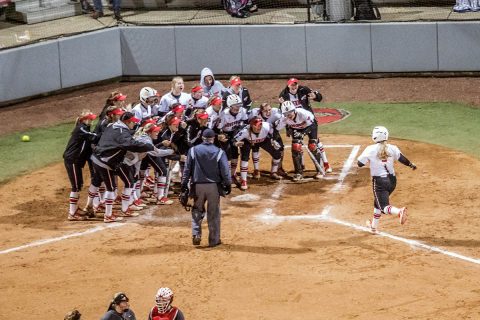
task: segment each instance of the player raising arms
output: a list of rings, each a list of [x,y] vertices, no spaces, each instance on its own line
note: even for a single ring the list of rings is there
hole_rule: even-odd
[[[251,148],[255,146],[263,149],[272,156],[271,177],[276,180],[281,179],[277,172],[281,157],[281,146],[276,141],[272,140],[273,129],[270,123],[263,121],[261,117],[255,117],[250,119],[249,124],[236,134],[234,138],[236,147],[240,147],[241,153],[241,190],[247,190],[247,184],[248,162]]]
[[[248,113],[252,105],[252,101],[248,89],[242,86],[242,82],[239,76],[232,76],[230,79],[230,87],[226,88],[222,93],[223,103],[224,108],[226,108],[226,99],[229,95],[234,94],[238,95],[241,99],[243,108],[248,112],[246,113]]]
[[[287,82],[287,86],[283,89],[279,96],[279,102],[282,103],[285,101],[291,101],[295,107],[304,109],[310,111],[312,114],[313,112],[311,105],[311,100],[319,102],[322,100],[322,95],[318,91],[314,91],[309,88],[305,86],[300,86],[298,83],[298,79],[294,78],[290,78]]]
[[[303,179],[303,151],[302,149],[304,136],[307,135],[309,139],[308,147],[318,164],[321,165],[321,161],[323,160],[325,168],[329,168],[325,152],[323,149],[323,144],[319,141],[317,133],[318,128],[312,113],[302,108],[296,108],[291,101],[286,101],[281,104],[282,118],[277,121],[277,129],[280,130],[286,126],[288,126],[289,134],[292,138],[292,156],[295,170],[294,181],[299,181]],[[322,176],[322,172],[317,168],[317,174],[313,177],[319,180]]]
[[[367,226],[371,229],[372,233],[376,233],[377,231],[381,214],[389,214],[398,216],[401,224],[405,223],[407,219],[407,207],[398,208],[389,204],[389,196],[395,189],[397,181],[394,168],[394,162],[398,161],[416,171],[416,165],[408,160],[401,152],[397,146],[387,143],[389,136],[388,129],[382,126],[378,126],[373,129],[372,136],[372,140],[376,143],[367,147],[358,158],[358,166],[362,167],[369,163],[370,165],[370,173],[372,177],[374,200],[374,205],[373,220],[367,220]]]

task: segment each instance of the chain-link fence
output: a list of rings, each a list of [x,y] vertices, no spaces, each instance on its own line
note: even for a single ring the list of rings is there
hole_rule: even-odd
[[[331,23],[394,22],[421,21],[460,21],[480,19],[480,0],[435,1],[431,0],[414,1],[409,0],[258,0],[254,2],[248,0],[97,0],[0,0],[0,49],[23,45],[42,40],[91,31],[120,25],[209,25]]]

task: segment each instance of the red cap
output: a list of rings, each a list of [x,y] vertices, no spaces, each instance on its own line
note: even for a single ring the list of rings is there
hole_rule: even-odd
[[[85,120],[92,120],[96,119],[97,116],[96,115],[92,113],[89,113],[87,114],[80,119]]]
[[[291,85],[295,83],[298,83],[298,79],[294,78],[290,78],[287,82],[287,85]]]
[[[118,94],[114,96],[113,100],[116,101],[125,101],[127,97],[127,95],[123,95],[122,93],[118,93]]]
[[[140,119],[136,118],[133,113],[129,112],[125,112],[122,116],[121,120],[124,122],[130,122],[139,123],[140,121]]]
[[[181,123],[181,121],[178,117],[174,117],[169,121],[169,125],[177,125]]]
[[[148,124],[156,124],[156,121],[153,119],[150,119],[143,121],[144,122],[140,125],[143,127],[147,125]]]
[[[185,110],[185,106],[181,105],[179,105],[175,106],[172,110],[172,112],[176,113],[179,112],[183,112]]]
[[[200,86],[196,86],[192,88],[191,91],[193,93],[198,92],[202,90],[202,87]]]
[[[230,84],[233,86],[239,85],[243,83],[242,82],[240,78],[241,77],[234,77],[234,78],[230,80]]]
[[[197,113],[196,115],[197,119],[208,119],[209,115],[208,117],[208,113],[204,112],[205,113]]]
[[[120,108],[117,108],[108,113],[111,115],[121,115],[125,112],[124,110]]]
[[[211,100],[210,105],[215,105],[217,106],[222,104],[222,100],[221,98],[216,96],[217,97],[215,97]]]
[[[161,127],[157,126],[153,125],[155,126],[150,127],[148,131],[148,132],[153,133],[153,132],[157,132],[161,131]]]

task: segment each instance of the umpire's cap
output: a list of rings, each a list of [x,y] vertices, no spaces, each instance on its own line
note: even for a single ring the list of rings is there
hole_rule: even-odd
[[[215,136],[215,132],[211,129],[205,129],[202,134],[202,137],[205,138],[214,138]]]

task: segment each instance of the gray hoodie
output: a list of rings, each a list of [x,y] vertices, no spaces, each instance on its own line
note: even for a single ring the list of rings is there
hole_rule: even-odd
[[[204,96],[208,97],[208,98],[215,95],[221,97],[222,92],[225,88],[221,82],[216,80],[215,80],[212,70],[207,67],[206,67],[202,69],[200,83],[204,91]],[[212,76],[213,80],[213,85],[211,86],[207,86],[204,81],[206,76],[209,76],[207,75]]]

